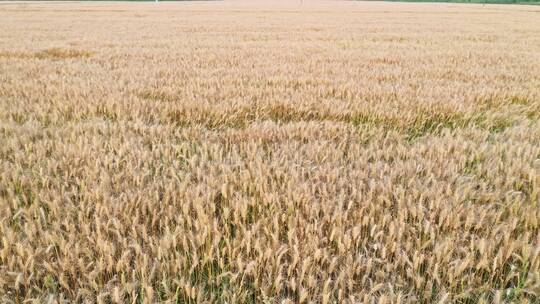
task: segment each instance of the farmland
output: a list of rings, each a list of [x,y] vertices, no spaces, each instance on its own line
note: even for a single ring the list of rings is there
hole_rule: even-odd
[[[361,2],[211,2],[168,3],[74,2],[0,2],[0,302],[175,303],[539,303],[540,290],[540,6]]]

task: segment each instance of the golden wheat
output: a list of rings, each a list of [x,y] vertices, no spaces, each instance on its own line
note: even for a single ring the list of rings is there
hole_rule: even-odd
[[[224,2],[140,3],[3,3],[0,7],[0,301],[7,303],[37,302],[140,303],[391,303],[540,302],[540,7],[520,6],[343,2]]]

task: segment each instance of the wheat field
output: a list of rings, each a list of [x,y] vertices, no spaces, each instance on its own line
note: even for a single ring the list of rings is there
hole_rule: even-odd
[[[216,2],[142,3],[0,2],[0,303],[540,303],[540,6],[429,4],[339,1],[306,2]]]

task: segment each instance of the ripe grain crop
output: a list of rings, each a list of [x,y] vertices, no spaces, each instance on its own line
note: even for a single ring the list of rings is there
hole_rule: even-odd
[[[540,7],[517,6],[356,2],[211,2],[165,3],[0,3],[0,302],[129,303],[536,303],[540,302]]]

